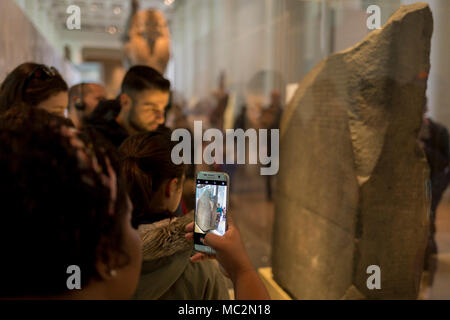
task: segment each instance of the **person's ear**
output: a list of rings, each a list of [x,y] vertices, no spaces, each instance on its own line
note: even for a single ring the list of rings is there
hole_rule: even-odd
[[[117,277],[117,270],[104,262],[102,260],[98,260],[95,265],[97,273],[101,280],[108,281],[113,279]]]
[[[165,196],[168,198],[172,197],[173,194],[177,192],[179,185],[179,179],[177,178],[173,178],[168,181],[165,187]]]
[[[75,109],[75,105],[80,99],[81,98],[77,96],[73,96],[70,100],[69,98],[69,103],[70,109]]]
[[[73,104],[80,100],[80,97],[76,96],[74,96],[70,99],[70,103]]]
[[[129,111],[132,105],[132,102],[131,97],[127,94],[121,94],[119,98],[120,103],[122,110]]]
[[[109,250],[106,246],[105,240],[100,240],[100,244],[98,245],[97,252],[96,256],[98,257],[95,266],[97,273],[101,280],[107,281],[116,278],[118,270],[115,266],[117,266],[117,256]]]

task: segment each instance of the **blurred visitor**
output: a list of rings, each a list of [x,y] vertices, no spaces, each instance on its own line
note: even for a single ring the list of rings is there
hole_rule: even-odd
[[[423,122],[420,134],[420,140],[428,161],[430,167],[431,189],[431,203],[430,226],[429,238],[427,248],[425,260],[425,270],[430,271],[430,280],[432,284],[434,272],[436,271],[436,255],[438,251],[437,244],[435,239],[436,227],[436,211],[443,194],[448,186],[450,179],[450,167],[449,136],[448,131],[444,126],[425,116],[427,110],[425,105],[424,112]]]
[[[216,105],[212,111],[210,117],[210,123],[212,128],[218,129],[222,131],[224,130],[224,116],[228,103],[229,99],[229,95],[226,89],[226,77],[225,72],[221,72],[219,79],[219,85],[218,89],[214,92],[214,96],[216,99]]]
[[[77,128],[81,128],[86,120],[92,113],[99,104],[102,101],[106,100],[106,92],[105,88],[101,85],[93,83],[81,83],[70,88],[69,93],[69,106],[68,111],[69,117]]]
[[[275,71],[259,71],[251,78],[247,85],[245,95],[245,100],[246,104],[241,108],[241,112],[235,122],[235,129],[241,129],[246,130],[252,128],[257,130],[264,129],[268,129],[267,150],[267,154],[270,155],[271,140],[272,136],[270,130],[279,128],[283,109],[282,102],[284,98],[284,82],[281,74]],[[265,177],[266,181],[266,197],[271,202],[273,198],[272,185],[273,176],[269,175]]]

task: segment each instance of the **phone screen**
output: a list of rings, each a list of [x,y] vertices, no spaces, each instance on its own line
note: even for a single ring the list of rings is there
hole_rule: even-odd
[[[226,181],[205,180],[197,179],[196,190],[196,206],[195,219],[194,242],[197,245],[203,245],[203,243],[199,240],[204,238],[206,234],[210,232],[220,236],[224,235],[226,231],[227,203],[228,189],[227,191],[228,186]]]

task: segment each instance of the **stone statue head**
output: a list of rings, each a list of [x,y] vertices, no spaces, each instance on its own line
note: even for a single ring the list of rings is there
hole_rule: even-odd
[[[167,22],[162,12],[150,9],[138,11],[132,16],[124,49],[126,61],[129,67],[136,65],[144,65],[149,66],[157,70],[162,74],[165,72],[170,56],[170,35]]]

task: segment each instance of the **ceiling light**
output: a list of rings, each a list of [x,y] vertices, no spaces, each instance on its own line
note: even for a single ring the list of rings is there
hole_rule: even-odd
[[[109,34],[113,35],[117,33],[117,28],[114,26],[110,26],[107,31]]]

